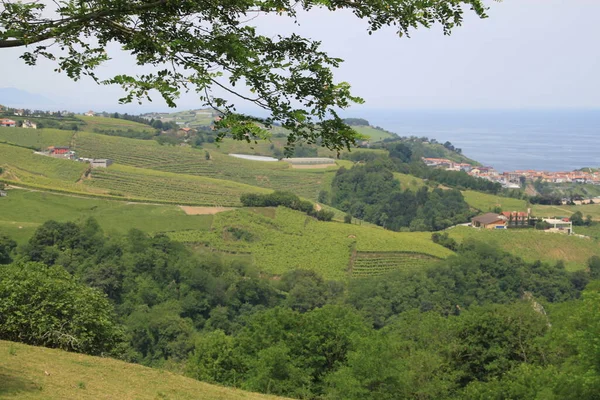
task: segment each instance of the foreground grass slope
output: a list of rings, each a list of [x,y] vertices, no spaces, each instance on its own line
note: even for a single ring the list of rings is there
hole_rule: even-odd
[[[35,399],[52,400],[75,399],[160,399],[234,400],[239,399],[252,400],[281,399],[283,398],[247,392],[208,384],[168,372],[106,358],[94,357],[51,349],[29,346],[12,342],[0,341],[0,399]]]
[[[366,226],[333,222],[320,222],[299,212],[280,207],[276,209],[259,209],[255,211],[243,209],[222,213],[215,215],[210,232],[193,230],[168,233],[172,239],[187,243],[200,245],[223,252],[251,255],[257,268],[268,274],[280,275],[292,269],[300,268],[314,270],[328,279],[346,279],[352,274],[353,258],[360,252],[412,252],[425,254],[438,258],[444,258],[454,253],[430,241],[431,233],[425,232],[399,233]],[[395,267],[406,268],[413,266],[401,264]]]
[[[555,233],[548,233],[531,229],[524,230],[520,229],[496,230],[476,229],[468,227],[458,227],[448,230],[450,236],[460,242],[468,237],[491,244],[516,255],[530,262],[540,260],[553,263],[559,260],[564,260],[567,270],[574,270],[583,269],[588,259],[595,255],[600,256],[600,245],[597,240],[564,235]]]

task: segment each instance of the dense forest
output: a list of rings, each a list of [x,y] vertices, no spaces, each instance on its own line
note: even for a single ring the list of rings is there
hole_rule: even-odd
[[[592,258],[586,271],[567,272],[563,264],[529,263],[485,244],[470,240],[457,247],[457,254],[429,268],[343,282],[326,281],[312,271],[292,270],[275,280],[260,274],[252,266],[200,255],[160,234],[149,236],[134,229],[126,235],[106,235],[92,218],[80,224],[49,221],[38,229],[27,245],[19,247],[9,237],[0,238],[0,338],[94,354],[107,355],[146,365],[171,369],[201,380],[262,392],[309,399],[506,399],[595,399],[600,391],[600,350],[596,342],[600,331],[600,282],[600,259]]]
[[[415,231],[434,230],[444,229],[455,224],[467,221],[472,213],[459,190],[446,190],[438,189],[430,190],[425,186],[416,191],[401,190],[399,181],[394,178],[393,172],[386,163],[375,161],[361,165],[357,165],[350,169],[340,168],[337,173],[332,183],[331,202],[333,206],[349,213],[353,216],[382,226],[395,231],[405,228]]]

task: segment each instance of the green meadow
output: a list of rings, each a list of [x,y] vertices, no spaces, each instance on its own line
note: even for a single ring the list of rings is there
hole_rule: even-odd
[[[213,215],[186,215],[182,209],[176,206],[166,205],[152,205],[132,203],[121,201],[81,198],[65,195],[17,189],[8,190],[8,196],[0,198],[0,230],[22,243],[26,242],[38,226],[48,220],[55,220],[61,222],[72,221],[77,222],[93,216],[106,232],[113,232],[124,233],[133,228],[139,229],[145,232],[152,233],[185,229],[206,230],[210,228],[213,219]]]

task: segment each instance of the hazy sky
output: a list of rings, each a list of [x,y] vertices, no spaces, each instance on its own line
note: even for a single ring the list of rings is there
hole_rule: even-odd
[[[336,73],[337,80],[351,82],[354,93],[366,99],[366,108],[404,109],[409,108],[547,108],[600,107],[600,53],[597,48],[600,35],[600,0],[505,0],[501,3],[490,2],[489,18],[482,21],[468,15],[463,26],[455,30],[451,36],[443,36],[439,28],[415,31],[410,39],[397,37],[393,29],[385,29],[371,36],[366,33],[366,24],[348,13],[315,11],[300,16],[300,27],[287,20],[271,16],[263,16],[253,21],[267,34],[295,32],[323,42],[324,49],[346,61]],[[98,86],[89,80],[72,82],[65,76],[53,72],[51,64],[46,63],[34,68],[25,66],[18,57],[19,49],[0,50],[0,87],[14,87],[58,99],[60,104],[70,107],[116,110],[120,89]],[[113,53],[114,60],[101,71],[102,75],[121,72],[123,68],[136,68],[124,53]],[[180,100],[180,108],[198,107],[192,94]],[[147,108],[165,109],[163,102],[156,101]]]

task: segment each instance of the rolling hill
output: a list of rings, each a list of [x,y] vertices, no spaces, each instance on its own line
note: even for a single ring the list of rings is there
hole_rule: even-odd
[[[284,399],[279,397],[265,395],[212,385],[161,370],[153,369],[108,358],[96,357],[4,341],[0,341],[0,398],[7,399],[42,400],[91,399],[139,399],[166,400],[170,399],[219,400],[230,400],[242,399],[251,400]]]

